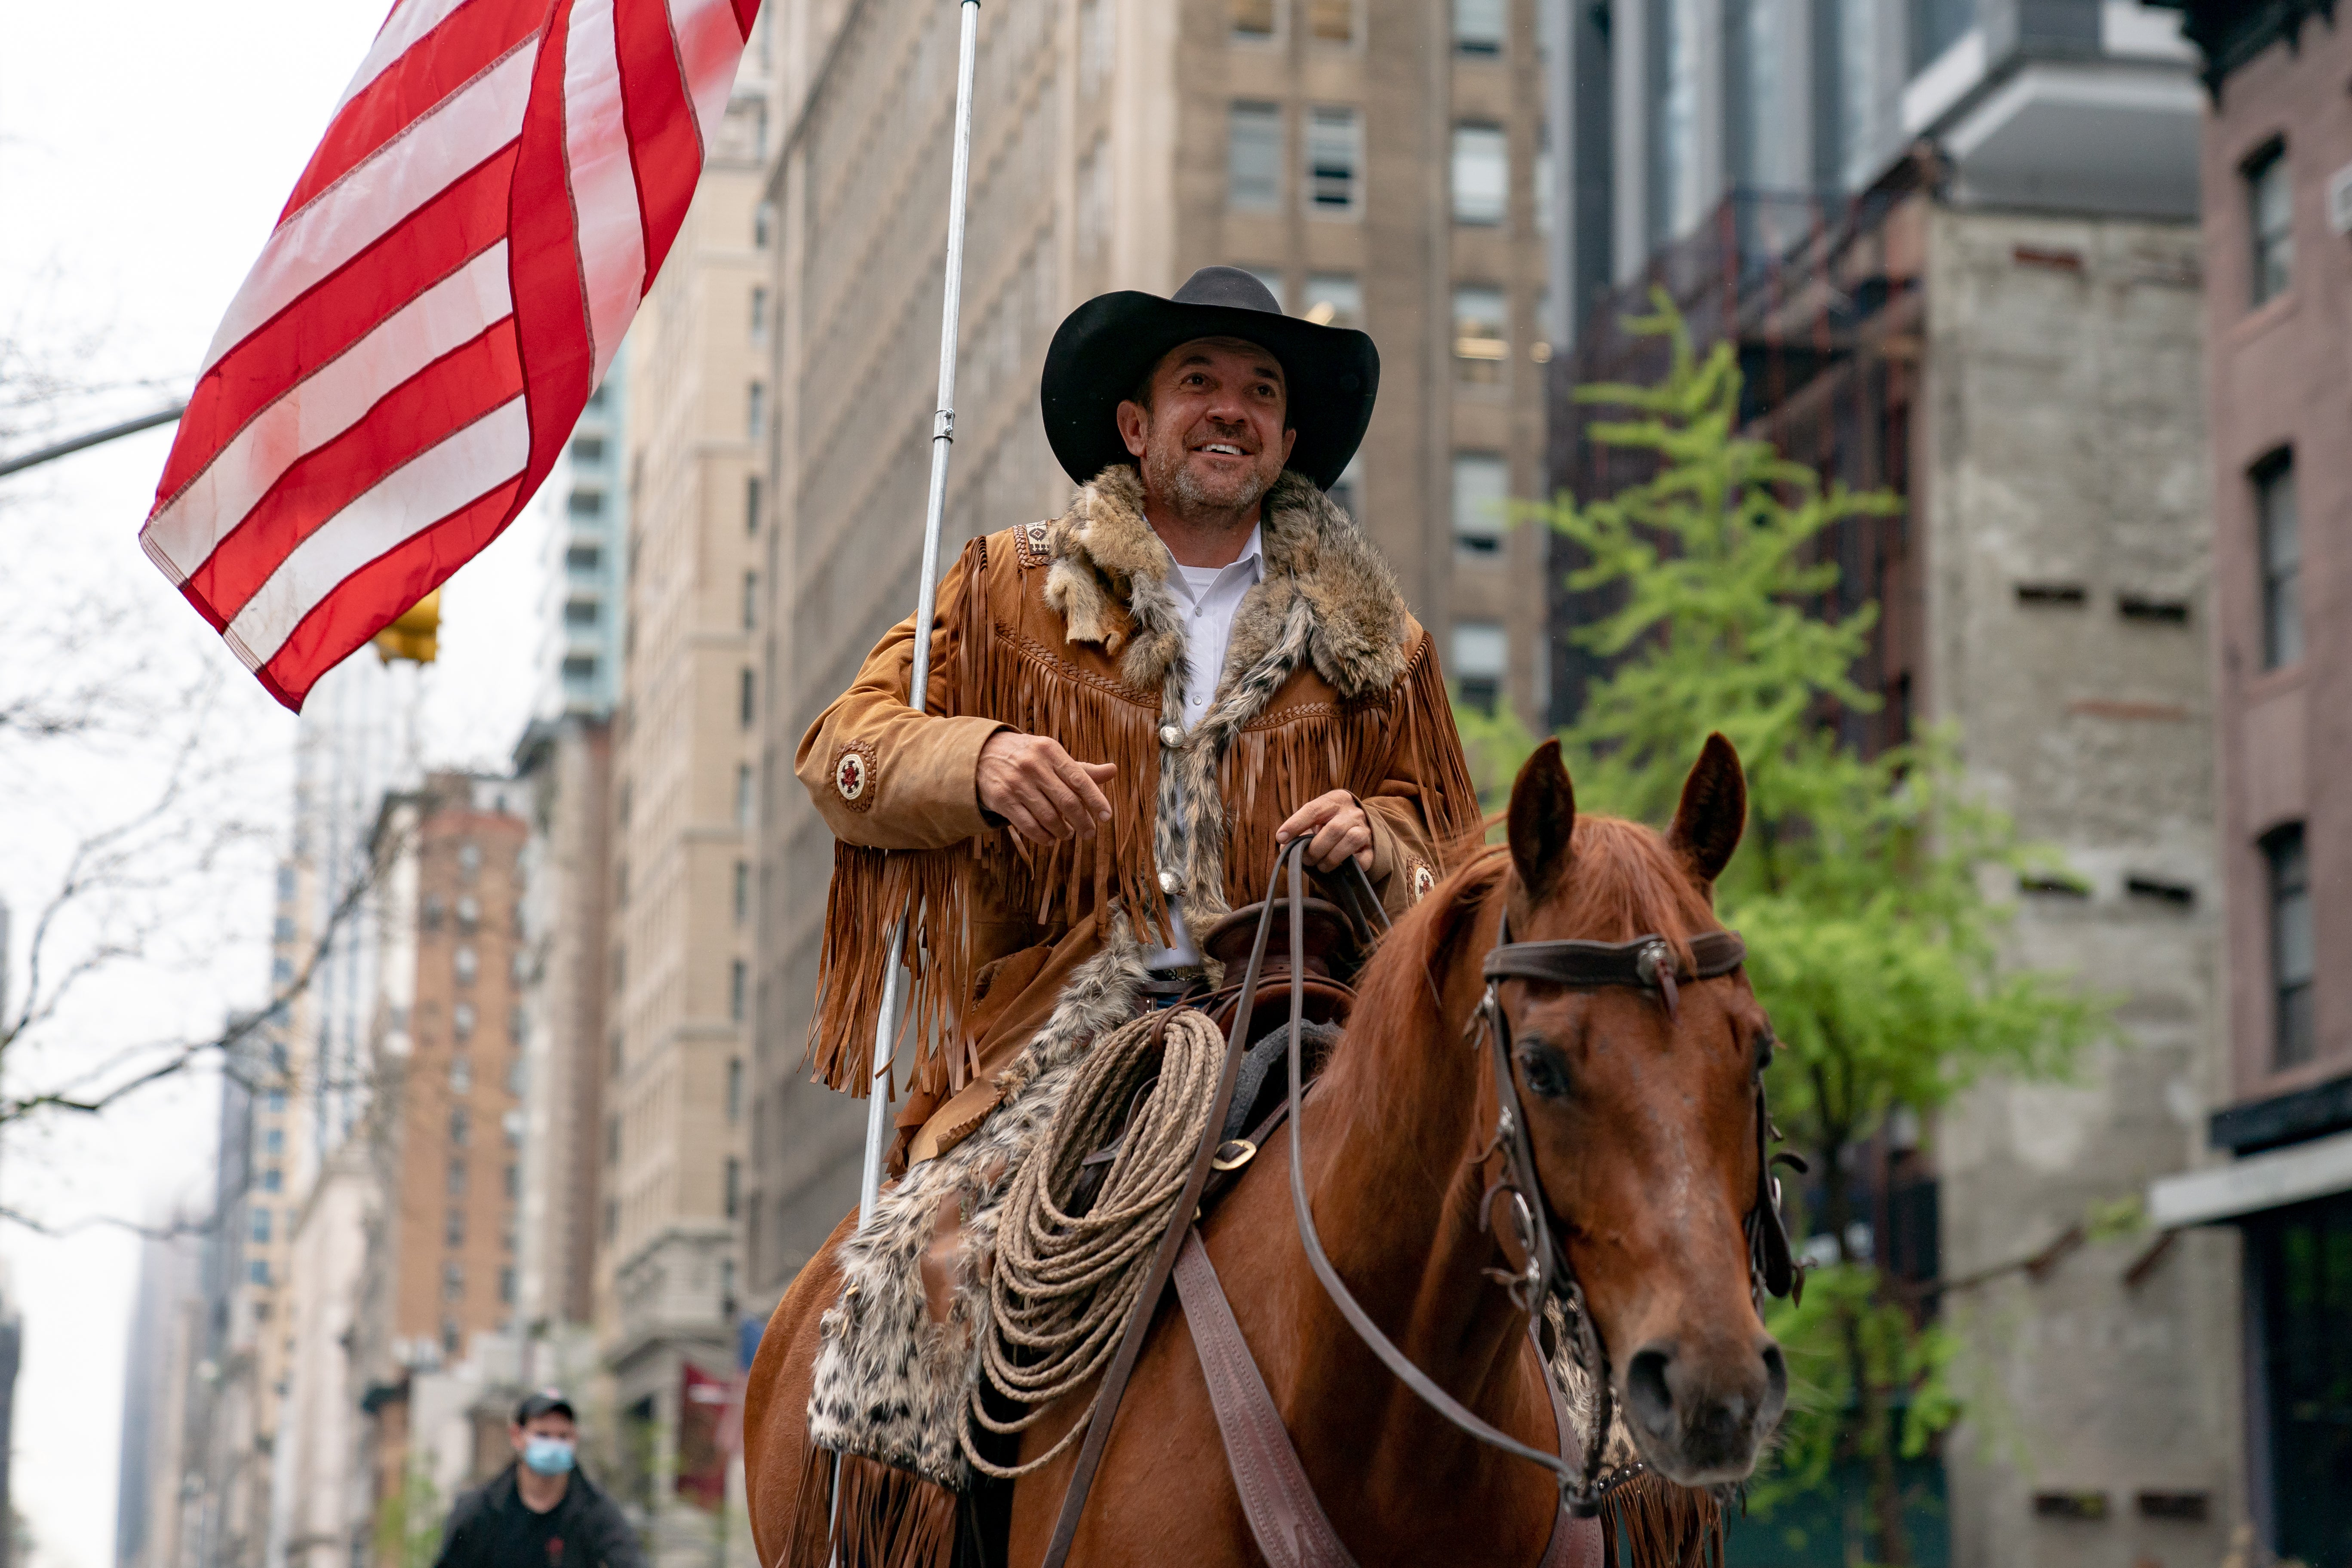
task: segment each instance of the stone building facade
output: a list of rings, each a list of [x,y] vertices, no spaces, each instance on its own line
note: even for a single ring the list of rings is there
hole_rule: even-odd
[[[1546,203],[1538,8],[1524,0],[1435,5],[1415,0],[1059,0],[981,10],[954,461],[942,551],[991,530],[1059,513],[1073,488],[1050,458],[1038,415],[1037,381],[1051,332],[1081,300],[1118,288],[1169,293],[1201,265],[1240,265],[1260,275],[1290,313],[1364,328],[1382,353],[1381,400],[1363,452],[1335,490],[1380,545],[1470,699],[1538,714],[1545,700],[1539,538],[1505,526],[1507,501],[1542,488]],[[956,48],[956,7],[884,7],[810,0],[777,12],[782,138],[767,185],[776,225],[772,527],[765,539],[760,910],[751,1253],[752,1298],[768,1305],[854,1201],[861,1109],[807,1086],[801,1066],[832,841],[791,775],[797,738],[884,631],[911,610],[926,502]]]
[[[620,1427],[614,1489],[641,1514],[654,1560],[709,1562],[719,1519],[688,1501],[700,1481],[681,1468],[680,1434],[704,1415],[687,1398],[690,1375],[730,1379],[735,1369],[751,951],[754,732],[761,683],[751,626],[758,607],[761,440],[772,416],[765,354],[771,280],[759,220],[761,157],[769,119],[764,74],[771,19],[756,29],[687,218],[628,337],[629,408],[623,433],[626,507],[619,698],[613,721],[608,930],[592,1308],[603,1377]]]

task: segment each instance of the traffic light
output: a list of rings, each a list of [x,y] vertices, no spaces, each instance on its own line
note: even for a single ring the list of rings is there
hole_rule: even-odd
[[[434,662],[437,657],[438,589],[430,592],[373,638],[380,661],[387,664],[396,658],[422,664]]]

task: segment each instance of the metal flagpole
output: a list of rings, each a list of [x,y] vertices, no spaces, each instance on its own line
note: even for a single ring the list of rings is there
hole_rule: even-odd
[[[916,628],[908,704],[918,713],[925,707],[939,569],[940,548],[954,420],[953,410],[979,0],[961,0],[960,41],[938,393],[925,535],[914,623]],[[877,1026],[859,1201],[860,1224],[870,1215],[879,1189],[887,1128],[893,1047],[899,1009],[901,961],[913,909],[902,910],[891,933],[885,970],[885,988]]]

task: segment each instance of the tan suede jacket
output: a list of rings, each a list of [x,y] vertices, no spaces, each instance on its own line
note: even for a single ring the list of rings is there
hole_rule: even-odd
[[[1263,525],[1265,576],[1238,608],[1215,700],[1189,731],[1182,723],[1183,619],[1168,583],[1171,556],[1143,517],[1140,479],[1119,466],[1083,489],[1064,517],[1001,531],[969,544],[940,583],[925,713],[909,709],[913,619],[894,627],[801,742],[795,770],[838,840],[810,1050],[819,1078],[858,1093],[867,1083],[889,929],[911,899],[919,910],[908,943],[916,998],[898,1063],[913,1062],[893,1165],[949,1147],[995,1105],[1003,1069],[1041,1029],[1090,1030],[1140,973],[1140,949],[1181,918],[1196,932],[1264,894],[1279,824],[1302,803],[1337,788],[1356,794],[1374,825],[1373,883],[1400,910],[1434,881],[1444,847],[1475,830],[1478,811],[1431,638],[1406,611],[1391,574],[1348,516],[1305,479],[1286,473],[1270,495]],[[982,811],[975,788],[981,746],[1003,727],[1052,737],[1080,761],[1114,763],[1113,820],[1096,838],[1032,849]]]

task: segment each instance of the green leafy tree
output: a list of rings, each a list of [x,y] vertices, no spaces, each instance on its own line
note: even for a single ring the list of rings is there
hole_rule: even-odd
[[[383,1499],[378,1508],[373,1545],[376,1568],[431,1568],[438,1553],[446,1510],[436,1485],[421,1466],[413,1466],[404,1473],[400,1489]]]
[[[1748,973],[1780,1041],[1769,1079],[1774,1118],[1819,1177],[1822,1211],[1809,1230],[1836,1237],[1836,1259],[1813,1272],[1802,1300],[1772,1314],[1799,1384],[1772,1470],[1751,1494],[1757,1507],[1826,1483],[1833,1461],[1858,1462],[1869,1479],[1869,1531],[1878,1562],[1908,1563],[1897,1458],[1918,1455],[1959,1413],[1947,1377],[1957,1343],[1911,1307],[1849,1239],[1856,1215],[1848,1160],[1899,1107],[1927,1115],[1986,1073],[2054,1076],[2103,1026],[2104,1006],[2055,975],[2000,963],[2009,906],[1987,896],[1988,871],[2045,868],[2007,820],[1965,790],[1955,736],[1938,730],[1865,756],[1840,741],[1838,719],[1878,706],[1853,678],[1869,648],[1876,605],[1836,611],[1837,570],[1814,542],[1841,521],[1900,510],[1893,494],[1852,492],[1738,431],[1740,376],[1729,344],[1701,357],[1662,293],[1631,330],[1668,341],[1671,363],[1657,384],[1584,386],[1578,398],[1624,412],[1591,427],[1595,441],[1654,457],[1653,477],[1580,507],[1569,498],[1530,511],[1578,543],[1587,558],[1569,585],[1612,590],[1618,609],[1572,634],[1609,664],[1562,737],[1582,805],[1655,822],[1670,818],[1684,778],[1707,731],[1719,729],[1736,744],[1748,775],[1748,832],[1717,889],[1719,910],[1748,943]],[[1510,716],[1463,713],[1465,738],[1486,779],[1500,784],[1532,742]]]

